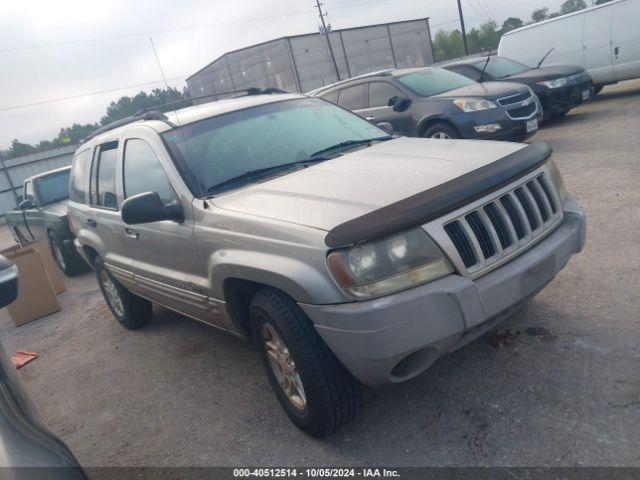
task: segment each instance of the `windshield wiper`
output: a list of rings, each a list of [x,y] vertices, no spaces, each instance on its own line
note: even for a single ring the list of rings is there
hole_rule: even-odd
[[[383,141],[388,140],[393,138],[393,135],[389,135],[385,136],[367,139],[351,140],[347,140],[320,150],[314,153],[310,158],[330,152],[340,151],[349,148],[364,145],[369,145],[376,141]]]
[[[335,158],[337,155],[320,155],[314,154],[308,158],[301,160],[289,163],[248,171],[236,176],[208,188],[205,192],[205,196],[211,196],[237,187],[246,183],[251,183],[281,172],[294,169],[306,168],[306,166]]]

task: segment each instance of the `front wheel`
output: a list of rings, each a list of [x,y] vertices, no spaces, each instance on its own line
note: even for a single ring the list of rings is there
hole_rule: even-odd
[[[450,125],[446,123],[442,122],[437,122],[428,127],[425,131],[422,136],[425,138],[444,139],[456,139],[460,138],[459,133]]]
[[[251,332],[268,379],[280,403],[293,423],[308,434],[321,438],[333,432],[354,418],[360,407],[360,385],[332,353],[315,331],[311,322],[295,303],[285,294],[269,289],[257,291],[251,302],[250,310]]]
[[[151,319],[153,314],[151,302],[135,295],[130,292],[108,271],[101,258],[97,257],[94,263],[94,267],[97,277],[98,283],[108,307],[120,324],[126,328],[131,330],[140,328],[148,323]]]

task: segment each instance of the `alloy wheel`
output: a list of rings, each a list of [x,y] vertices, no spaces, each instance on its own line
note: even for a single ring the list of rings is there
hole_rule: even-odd
[[[271,324],[265,322],[262,326],[262,332],[263,344],[270,367],[277,381],[290,402],[297,410],[304,411],[307,405],[306,396],[302,382],[294,361],[287,347],[277,331]]]
[[[124,315],[124,308],[122,300],[116,286],[107,273],[105,269],[100,274],[100,279],[105,293],[105,297],[107,301],[111,307],[118,316],[123,317]]]
[[[451,139],[451,136],[447,133],[443,131],[439,131],[437,132],[436,132],[431,135],[431,138],[438,139]]]

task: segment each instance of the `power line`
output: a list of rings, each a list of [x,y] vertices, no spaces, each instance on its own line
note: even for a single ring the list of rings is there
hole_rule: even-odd
[[[19,47],[4,48],[0,49],[0,53],[8,53],[12,52],[66,46],[103,41],[130,38],[149,36],[190,30],[203,29],[214,27],[254,22],[303,15],[309,15],[311,11],[304,11],[294,12],[283,14],[245,19],[194,25],[165,29],[128,34],[124,34],[90,38],[43,44]],[[334,9],[346,9],[364,5],[368,5],[388,2],[392,0],[374,0],[369,2],[351,3],[348,4],[340,3],[332,7]]]
[[[129,85],[108,89],[87,93],[80,94],[71,96],[54,98],[40,101],[6,107],[0,107],[0,112],[35,106],[58,102],[71,100],[91,96],[115,92],[117,91],[148,86],[165,83],[162,79],[155,81]],[[187,74],[182,76],[174,77],[166,79],[167,82],[186,78]]]

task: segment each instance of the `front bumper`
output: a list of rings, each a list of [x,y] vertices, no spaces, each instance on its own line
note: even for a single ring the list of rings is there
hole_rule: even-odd
[[[539,123],[542,119],[542,113],[539,107],[535,113],[524,119],[512,119],[507,113],[505,107],[499,107],[495,109],[471,113],[451,115],[451,119],[456,125],[463,139],[469,139],[499,140],[510,141],[522,141],[534,135],[538,130],[527,131],[527,122],[531,120],[537,119]],[[499,124],[502,129],[494,133],[478,133],[474,127],[480,125],[486,125],[488,124]]]
[[[554,89],[543,88],[540,92],[536,92],[542,104],[545,118],[556,116],[565,113],[574,107],[593,97],[593,86],[591,80],[574,84],[570,84],[560,88]],[[588,98],[583,98],[583,92],[588,92]]]
[[[545,287],[566,264],[572,255],[579,252],[584,246],[586,231],[585,214],[573,201],[570,211],[566,211],[563,221],[548,237],[508,263],[475,280],[457,275],[451,275],[425,285],[374,300],[333,305],[299,305],[312,320],[319,334],[347,369],[364,384],[373,385],[404,381],[425,371],[435,360],[473,340],[512,314],[524,302]]]

